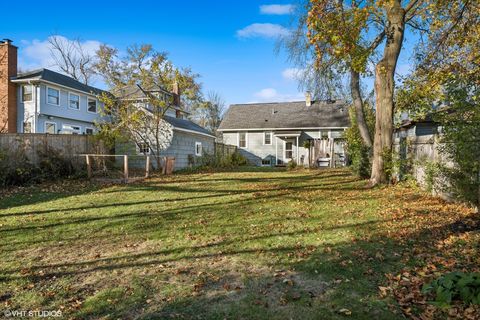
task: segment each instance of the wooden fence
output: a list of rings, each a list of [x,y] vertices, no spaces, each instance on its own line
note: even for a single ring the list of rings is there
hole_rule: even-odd
[[[47,153],[52,149],[58,151],[63,158],[71,160],[74,166],[80,168],[85,166],[85,157],[77,156],[80,154],[108,154],[109,151],[105,144],[92,136],[85,135],[49,134],[40,134],[18,133],[16,134],[0,134],[0,148],[8,153],[19,152],[23,152],[33,165],[38,165],[39,161],[39,152],[43,152]]]
[[[237,150],[237,146],[224,144],[222,143],[215,142],[215,156],[218,157],[225,157],[230,155],[236,152]]]

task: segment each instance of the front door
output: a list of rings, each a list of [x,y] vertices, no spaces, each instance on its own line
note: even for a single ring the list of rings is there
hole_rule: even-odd
[[[293,150],[294,140],[292,139],[289,139],[285,140],[284,161],[286,163],[290,162],[293,158]]]

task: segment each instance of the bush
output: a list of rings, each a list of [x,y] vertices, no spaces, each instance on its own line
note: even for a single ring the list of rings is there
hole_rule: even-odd
[[[18,185],[24,185],[30,183],[34,183],[66,177],[70,176],[75,173],[74,167],[69,159],[65,159],[57,150],[50,148],[38,152],[39,162],[39,166],[34,166],[27,157],[23,148],[19,148],[12,150],[0,150],[0,186],[4,187]]]
[[[434,297],[434,301],[431,303],[441,307],[449,307],[453,301],[460,301],[466,304],[480,304],[480,273],[451,272],[442,276],[430,283],[423,286],[422,291],[424,294],[428,294]]]
[[[206,168],[231,168],[241,166],[248,164],[247,159],[237,151],[233,153],[225,156],[221,155],[215,155],[206,153],[202,156],[195,159],[195,165]]]
[[[372,150],[366,146],[364,144],[359,131],[354,108],[353,107],[349,109],[349,114],[351,121],[351,127],[345,130],[344,136],[346,140],[346,150],[352,171],[359,177],[366,178],[370,177],[371,169],[371,164],[370,157]],[[371,134],[373,136],[375,120],[375,116],[372,109],[365,105],[365,117]]]
[[[287,168],[288,170],[292,170],[296,168],[297,166],[297,165],[296,161],[292,160],[289,163],[288,161]]]

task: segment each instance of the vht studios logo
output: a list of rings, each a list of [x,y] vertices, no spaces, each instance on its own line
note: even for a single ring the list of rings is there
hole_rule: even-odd
[[[22,317],[23,318],[27,317],[38,318],[62,317],[62,311],[60,310],[5,310],[3,313],[6,318]]]

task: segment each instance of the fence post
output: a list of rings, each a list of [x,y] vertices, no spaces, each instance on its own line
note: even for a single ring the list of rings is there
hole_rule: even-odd
[[[93,178],[92,177],[92,168],[90,158],[90,157],[87,153],[86,157],[87,171],[88,180],[89,179]]]
[[[148,178],[150,175],[150,157],[151,156],[147,155],[146,160],[145,176],[145,178]]]
[[[128,183],[128,178],[129,174],[128,169],[128,155],[124,155],[124,179],[125,183]]]

